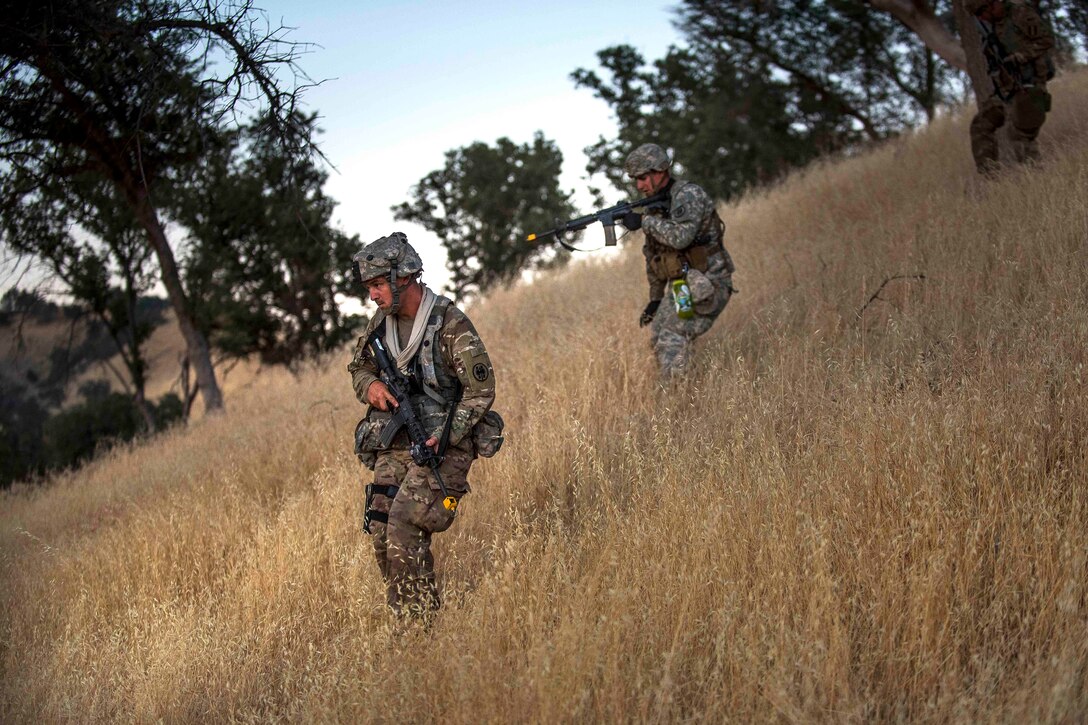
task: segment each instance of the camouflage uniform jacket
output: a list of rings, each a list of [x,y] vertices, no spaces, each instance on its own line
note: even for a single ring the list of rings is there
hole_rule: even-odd
[[[449,445],[472,452],[472,430],[492,406],[495,398],[495,377],[490,360],[482,341],[468,317],[445,298],[439,297],[418,352],[408,366],[412,402],[426,429],[437,438],[441,437],[452,402],[460,394],[450,427]],[[359,338],[353,357],[348,366],[355,392],[359,400],[367,405],[367,390],[374,381],[379,380],[377,365],[367,344],[371,334],[385,323],[386,316],[379,312],[371,320],[363,336]],[[408,448],[407,434],[402,431],[393,442],[391,448]],[[368,405],[368,416],[378,411],[372,411]],[[445,400],[444,406],[437,399]]]
[[[730,276],[735,270],[731,259],[723,244],[724,226],[709,195],[698,185],[678,179],[669,181],[670,201],[669,210],[649,212],[642,221],[645,243],[643,250],[645,256],[650,301],[663,299],[666,284],[681,275],[684,263],[706,272],[708,256],[719,253],[725,257],[725,269]]]
[[[979,19],[984,46],[991,68],[991,76],[997,93],[1004,98],[1009,98],[1023,86],[1043,86],[1054,74],[1053,62],[1049,55],[1054,45],[1054,38],[1047,24],[1040,15],[1031,0],[1002,0],[1003,10],[1002,17],[989,22]],[[1000,55],[1009,61],[1002,65],[1001,58],[990,57],[994,53],[993,40],[1000,46]],[[1010,59],[1015,53],[1017,60]]]

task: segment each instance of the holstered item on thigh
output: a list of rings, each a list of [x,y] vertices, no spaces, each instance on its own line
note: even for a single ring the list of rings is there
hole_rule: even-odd
[[[398,486],[375,484],[366,484],[365,491],[364,531],[368,534],[372,533],[371,529],[374,522],[384,524],[388,522],[388,513],[397,494]]]

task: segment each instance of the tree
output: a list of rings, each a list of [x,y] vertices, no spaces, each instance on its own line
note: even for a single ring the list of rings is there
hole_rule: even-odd
[[[782,75],[797,95],[812,94],[824,107],[826,113],[841,114],[862,129],[869,140],[880,140],[925,118],[932,118],[938,104],[949,98],[955,78],[942,66],[938,66],[925,46],[916,42],[915,33],[892,17],[855,0],[684,0],[678,11],[679,27],[694,48],[710,53],[725,53],[751,60],[762,60]],[[937,0],[938,6],[930,14],[937,26],[950,22],[948,0]]]
[[[206,339],[193,320],[191,300],[182,286],[175,254],[168,239],[160,205],[202,152],[206,138],[224,121],[231,120],[259,99],[269,108],[268,118],[284,144],[304,143],[292,126],[299,89],[284,87],[274,74],[278,67],[299,73],[294,61],[299,47],[286,41],[283,28],[273,29],[261,22],[250,0],[215,2],[207,0],[55,0],[49,3],[24,2],[6,9],[0,32],[0,175],[3,179],[4,213],[31,213],[60,202],[43,197],[39,190],[47,180],[90,173],[108,184],[142,229],[147,247],[152,250],[192,361],[207,411],[221,410],[223,403]]]
[[[620,129],[616,139],[602,139],[587,149],[589,173],[603,173],[618,187],[625,188],[621,162],[626,153],[640,143],[653,140],[673,150],[684,174],[719,198],[729,198],[753,183],[761,183],[822,153],[853,148],[863,141],[880,141],[933,118],[940,108],[962,97],[966,71],[978,96],[987,98],[991,91],[974,22],[963,12],[961,0],[683,0],[677,10],[677,26],[687,43],[646,67],[643,58],[628,45],[609,48],[597,53],[608,79],[582,68],[571,75],[577,85],[588,88],[613,108]],[[1084,50],[1088,25],[1088,10],[1081,0],[1039,0],[1057,29],[1059,45],[1067,57]]]
[[[604,172],[618,187],[624,184],[620,170],[624,154],[640,143],[653,140],[673,149],[685,175],[721,199],[732,197],[752,183],[764,183],[820,154],[856,146],[860,141],[884,139],[934,114],[937,106],[955,92],[955,75],[936,64],[932,53],[914,40],[911,32],[890,16],[853,0],[730,0],[685,0],[677,10],[677,25],[687,41],[687,48],[672,48],[645,71],[643,58],[624,45],[600,51],[598,58],[611,77],[607,82],[591,71],[579,68],[571,75],[577,85],[588,88],[614,108],[619,126],[618,139],[600,141],[588,149],[590,173]]]
[[[928,0],[866,0],[870,5],[896,18],[915,33],[924,44],[937,52],[952,66],[967,73],[978,104],[982,103],[993,95],[993,86],[988,74],[977,23],[965,10],[963,0],[951,0],[954,27],[950,29],[939,23],[933,23],[934,10]],[[1066,61],[1088,48],[1088,6],[1081,0],[1036,0],[1036,4],[1054,29],[1058,62]],[[999,136],[1003,147],[1008,143],[1006,137]],[[954,29],[959,29],[959,39],[953,33]],[[1010,151],[1004,148],[1002,156]]]
[[[766,183],[792,167],[802,165],[821,153],[860,138],[847,122],[829,122],[810,112],[806,114],[808,124],[800,117],[801,109],[791,114],[790,90],[764,65],[739,66],[721,54],[704,59],[692,50],[672,48],[647,70],[642,56],[631,46],[616,46],[597,53],[602,66],[612,76],[606,81],[590,70],[578,69],[572,76],[578,85],[590,89],[613,108],[620,130],[616,139],[601,139],[587,150],[589,174],[602,173],[617,188],[626,190],[630,183],[623,173],[623,161],[628,152],[643,142],[655,142],[672,149],[679,160],[678,171],[719,198],[730,198],[754,183]]]
[[[359,295],[351,277],[352,255],[359,249],[359,240],[334,229],[331,220],[336,203],[321,191],[328,175],[320,169],[312,153],[288,150],[267,142],[263,122],[225,137],[219,150],[205,155],[200,172],[177,195],[177,219],[188,229],[189,251],[183,265],[185,283],[194,301],[194,314],[199,328],[227,356],[241,357],[256,353],[264,363],[292,366],[311,356],[338,347],[352,337],[364,318],[340,312],[339,301],[345,297]],[[314,116],[293,121],[308,135],[316,132]]]
[[[43,179],[35,194],[36,203],[28,206],[26,196],[16,200],[15,209],[5,209],[0,218],[6,241],[16,252],[32,254],[44,262],[54,276],[65,284],[70,295],[102,322],[122,359],[127,376],[113,369],[142,417],[147,430],[155,430],[155,417],[145,394],[148,366],[143,347],[154,329],[158,316],[140,309],[139,300],[153,287],[154,277],[151,271],[152,254],[127,207],[114,197],[114,187],[89,173],[74,176]]]
[[[416,222],[436,234],[447,251],[452,290],[459,298],[471,293],[483,293],[498,283],[509,282],[524,269],[537,269],[566,262],[570,254],[545,241],[527,241],[528,233],[554,227],[556,220],[568,220],[575,212],[568,193],[558,188],[563,155],[556,145],[537,131],[531,143],[518,145],[506,137],[497,140],[494,146],[479,142],[446,152],[446,166],[427,175],[410,191],[413,200],[393,207],[395,219]]]

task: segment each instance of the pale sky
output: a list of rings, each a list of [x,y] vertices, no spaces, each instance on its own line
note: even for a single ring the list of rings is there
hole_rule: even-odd
[[[448,280],[444,252],[435,237],[416,225],[394,221],[389,207],[408,199],[410,187],[431,171],[444,166],[444,152],[479,141],[491,144],[504,135],[518,143],[529,142],[537,129],[560,146],[564,156],[562,188],[573,192],[582,211],[590,211],[583,148],[616,131],[609,107],[586,89],[576,89],[568,75],[578,67],[598,69],[596,51],[624,42],[636,47],[648,61],[663,56],[668,46],[680,42],[672,22],[675,3],[556,0],[548,3],[486,2],[469,3],[312,1],[256,0],[272,21],[296,28],[289,37],[316,45],[299,63],[314,80],[329,79],[303,96],[307,107],[321,114],[319,144],[333,166],[325,191],[339,203],[335,221],[348,234],[358,234],[364,243],[397,230],[404,231],[425,259],[425,282],[438,289]],[[604,237],[595,229],[582,243],[587,247],[599,247]]]

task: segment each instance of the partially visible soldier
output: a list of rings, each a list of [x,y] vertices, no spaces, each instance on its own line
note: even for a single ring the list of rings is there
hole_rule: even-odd
[[[651,325],[651,339],[662,378],[666,380],[683,373],[690,360],[692,343],[696,337],[708,331],[735,291],[732,284],[733,263],[723,244],[724,226],[709,195],[699,185],[671,177],[671,161],[665,150],[657,144],[646,143],[633,150],[625,160],[624,170],[635,182],[638,190],[645,198],[667,189],[670,200],[669,209],[649,211],[645,216],[633,212],[624,216],[623,223],[628,229],[642,229],[645,237],[644,251],[649,289],[649,302],[639,318],[640,326]],[[662,305],[667,287],[676,279],[686,279],[693,302],[693,314],[680,316],[674,297]]]
[[[1054,45],[1052,34],[1031,0],[966,0],[965,9],[977,19],[989,74],[994,86],[993,95],[982,101],[970,129],[973,156],[979,173],[992,173],[999,168],[999,147],[995,132],[1010,121],[1007,131],[1017,163],[1038,159],[1037,137],[1051,106],[1051,97],[1045,85],[1055,74],[1050,52]]]
[[[364,529],[372,535],[378,566],[387,587],[387,602],[395,613],[419,616],[440,608],[431,549],[432,535],[450,528],[457,512],[444,506],[442,492],[430,468],[418,466],[412,459],[407,431],[401,428],[386,446],[381,441],[398,403],[382,379],[370,345],[371,335],[380,335],[396,367],[408,377],[410,402],[431,438],[426,443],[443,457],[439,471],[449,494],[458,500],[470,490],[467,475],[475,456],[493,454],[501,440],[501,420],[493,412],[484,420],[495,398],[495,379],[488,353],[471,322],[449,299],[435,294],[421,282],[422,260],[400,232],[376,240],[354,256],[357,281],[367,286],[369,297],[379,308],[359,341],[348,367],[357,398],[369,407],[356,432],[356,452],[363,464],[374,471],[373,485],[368,485]],[[496,419],[500,430],[489,429],[494,450],[479,451],[481,428]]]

